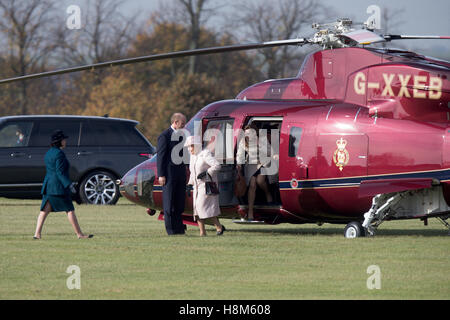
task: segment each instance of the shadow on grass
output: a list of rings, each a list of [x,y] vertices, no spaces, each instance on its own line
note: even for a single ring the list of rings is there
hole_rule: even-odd
[[[231,227],[227,227],[227,232],[243,232],[276,235],[304,235],[315,236],[319,235],[328,236],[336,236],[336,235],[344,237],[344,231],[345,225],[341,228],[319,228],[321,227],[313,228],[283,228],[278,229],[274,228],[268,229],[269,228],[259,229],[255,228],[237,229],[231,229]],[[375,237],[380,236],[412,236],[435,237],[449,236],[449,231],[444,228],[440,230],[436,229],[378,229],[375,234]]]
[[[4,207],[9,207],[7,206],[14,207],[20,207],[18,206],[31,207],[40,207],[41,203],[40,201],[36,200],[36,202],[32,203],[33,202],[25,203],[21,203],[19,202],[15,203],[11,202],[5,203],[1,203],[1,206]],[[129,202],[131,203],[120,203],[113,205],[118,207],[127,206],[137,206],[136,204]],[[80,206],[86,206],[93,207],[98,205],[90,204],[77,204]],[[74,204],[77,202],[73,201]]]
[[[321,229],[307,228],[298,229],[294,228],[280,229],[233,229],[228,226],[225,235],[231,236],[243,233],[256,234],[270,236],[297,235],[295,236],[339,236],[344,237],[344,229],[334,228]],[[444,229],[440,230],[436,229],[427,230],[419,229],[409,229],[405,230],[399,229],[388,229],[386,230],[378,230],[376,233],[374,238],[379,237],[394,237],[398,236],[409,237],[415,237],[419,236],[424,237],[449,237],[449,232]],[[97,234],[97,239],[104,238],[126,238],[143,236],[138,234],[132,235],[128,233],[118,234],[113,235],[107,234]],[[75,234],[64,232],[52,232],[51,234],[47,234],[43,236],[48,238],[55,239],[55,237],[72,237],[76,238]],[[11,236],[22,237],[32,239],[32,234],[3,233],[2,236]],[[148,238],[145,234],[142,238]],[[166,236],[164,233],[160,236]]]
[[[37,207],[39,210],[40,202],[38,203],[1,203],[1,206],[4,207],[17,207],[21,206],[28,207]]]

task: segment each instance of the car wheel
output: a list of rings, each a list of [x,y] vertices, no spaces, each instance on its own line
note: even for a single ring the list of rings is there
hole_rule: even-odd
[[[119,195],[119,191],[118,187],[115,183],[116,177],[109,172],[99,171],[94,171],[84,178],[80,186],[80,196],[83,202],[87,204],[112,205],[118,201]]]

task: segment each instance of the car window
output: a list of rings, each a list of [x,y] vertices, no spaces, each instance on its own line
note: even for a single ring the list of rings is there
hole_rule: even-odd
[[[49,146],[51,142],[51,136],[55,130],[62,130],[68,137],[66,146],[78,146],[79,142],[80,121],[76,120],[72,121],[62,120],[56,120],[47,120],[39,121],[39,125],[37,134],[33,136],[31,146]]]
[[[146,142],[136,130],[134,126],[115,121],[90,121],[89,126],[83,129],[81,140],[81,144],[87,146],[91,145],[112,146],[147,146]]]
[[[24,147],[28,146],[29,141],[33,123],[34,122],[12,122],[8,123],[0,129],[0,147]]]
[[[148,146],[147,142],[140,133],[134,126],[130,125],[127,125],[123,128],[125,128],[124,133],[125,137],[130,145],[141,146]]]

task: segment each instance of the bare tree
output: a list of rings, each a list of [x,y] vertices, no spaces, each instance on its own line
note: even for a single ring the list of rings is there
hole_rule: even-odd
[[[50,52],[57,46],[51,37],[53,20],[52,16],[54,9],[53,1],[41,0],[20,1],[8,0],[0,0],[0,32],[2,36],[2,54],[5,58],[6,64],[10,70],[3,70],[4,75],[13,76],[18,76],[40,71],[45,68],[48,61]],[[28,92],[29,86],[26,81],[21,81],[19,85],[20,89],[18,93],[19,97],[18,101],[19,109],[22,114],[26,114],[28,110]]]
[[[82,65],[107,61],[127,57],[130,44],[135,35],[135,28],[134,24],[137,14],[133,17],[126,17],[121,14],[121,6],[124,2],[120,0],[86,0],[80,3],[81,24],[79,29],[61,28],[59,34],[60,51],[58,53],[59,65],[66,66]],[[94,72],[85,72],[66,75],[59,78],[58,87],[58,108],[67,112],[80,113],[85,109],[93,88],[101,83],[102,79],[113,71],[110,69],[101,69]]]
[[[134,17],[126,18],[120,13],[120,7],[124,1],[116,0],[95,0],[91,3],[89,0],[82,9],[82,24],[80,30],[70,30],[66,28],[62,29],[60,33],[60,40],[62,44],[64,52],[63,56],[65,64],[84,64],[101,62],[113,59],[124,57],[135,34],[135,28],[134,23],[137,13]]]
[[[154,26],[171,25],[184,26],[189,33],[185,38],[186,46],[184,49],[190,49],[191,50],[199,48],[202,44],[202,35],[208,21],[217,15],[219,8],[222,8],[226,5],[217,4],[217,1],[211,0],[174,0],[170,1],[164,0],[160,0],[158,9],[153,14],[149,22]],[[190,56],[188,60],[187,70],[188,74],[193,74],[198,72],[197,56]],[[148,31],[141,30],[140,32],[144,33]],[[180,38],[176,41],[180,44]]]
[[[200,31],[201,17],[204,5],[207,0],[179,0],[181,4],[185,7],[186,12],[188,13],[190,20],[190,25],[191,37],[189,47],[189,49],[197,49],[199,44],[200,35]],[[196,57],[192,55],[189,59],[189,65],[188,74],[193,74],[195,71],[195,67]]]
[[[234,22],[236,26],[239,22],[241,29],[246,36],[247,40],[252,40],[258,42],[274,40],[289,39],[297,37],[305,37],[305,33],[311,32],[311,29],[306,29],[304,25],[310,26],[312,22],[316,22],[325,19],[325,8],[316,0],[282,0],[275,2],[266,0],[264,1],[255,1],[239,4],[237,18]],[[296,48],[284,46],[261,50],[260,67],[264,69],[269,78],[284,77],[291,74],[293,69],[292,64],[298,65],[299,61],[303,58],[303,54]]]

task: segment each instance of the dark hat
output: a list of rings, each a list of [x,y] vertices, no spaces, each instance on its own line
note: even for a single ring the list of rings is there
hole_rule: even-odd
[[[63,140],[68,138],[68,136],[66,136],[62,130],[58,130],[54,131],[51,137],[51,143],[56,143]]]

